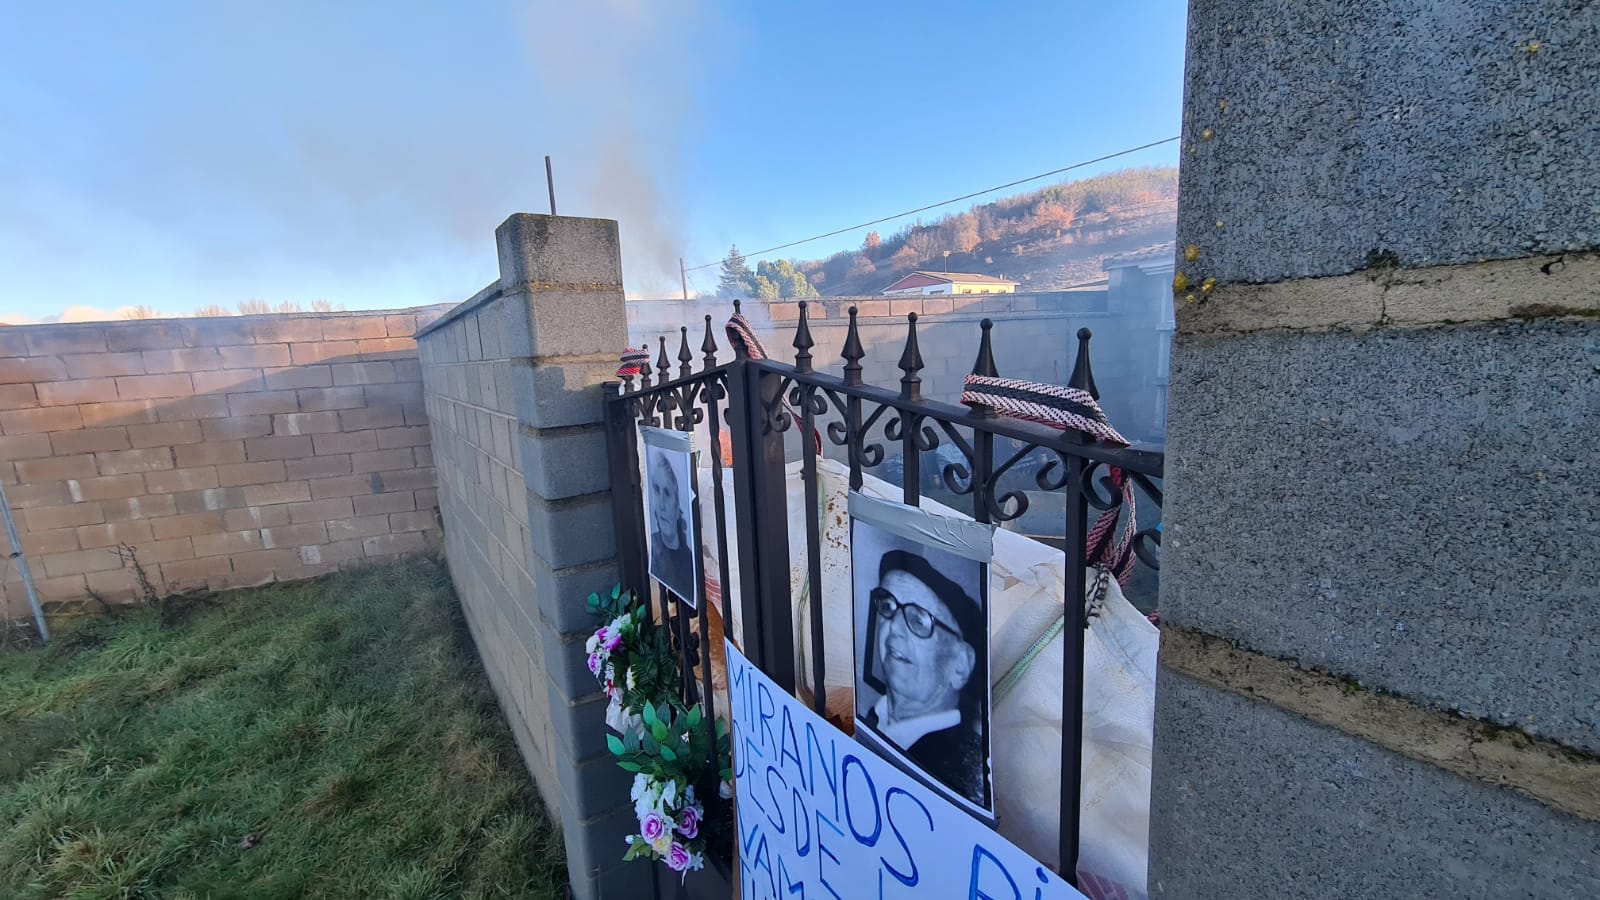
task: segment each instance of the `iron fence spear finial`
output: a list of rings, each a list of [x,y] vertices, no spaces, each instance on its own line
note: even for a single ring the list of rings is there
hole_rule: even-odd
[[[857,306],[850,306],[848,310],[849,321],[847,335],[841,355],[845,362],[843,380],[846,385],[861,385],[863,381],[863,368],[861,361],[866,355],[860,339],[857,320],[858,310]]]
[[[1078,347],[1074,368],[1069,378],[1068,386],[1086,390],[1097,400],[1100,396],[1093,375],[1090,360],[1089,343],[1093,333],[1086,326],[1077,331]]]
[[[656,365],[659,375],[659,382],[663,384],[670,380],[670,363],[665,346],[665,336],[662,335],[658,337],[659,343],[659,355]]]
[[[692,374],[692,366],[693,356],[687,339],[687,326],[680,326],[680,348],[677,356],[680,363],[679,377],[686,378]]]
[[[979,351],[972,370],[972,375],[986,377],[999,377],[992,351],[992,339],[991,335],[993,324],[992,319],[986,318],[980,322],[981,334]],[[994,409],[986,404],[971,403],[974,415],[986,418],[996,416]]]
[[[714,367],[717,363],[716,359],[717,345],[714,338],[712,321],[714,317],[710,314],[705,314],[704,318],[705,324],[705,334],[700,348],[704,355],[704,363],[706,368]]]
[[[920,372],[925,366],[920,354],[916,331],[917,313],[907,313],[908,329],[906,344],[898,366],[905,374],[901,380],[902,389],[901,394],[902,398],[908,400],[921,400],[921,383]]]
[[[802,300],[798,305],[799,319],[796,333],[792,346],[796,348],[795,365],[796,371],[804,373],[813,372],[811,348],[815,345],[808,324],[808,303]]]

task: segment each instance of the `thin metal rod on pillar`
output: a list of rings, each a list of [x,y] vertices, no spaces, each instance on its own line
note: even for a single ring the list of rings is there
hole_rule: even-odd
[[[554,190],[552,161],[550,155],[545,155],[544,159],[547,177],[547,184],[549,196],[550,211],[550,215],[554,216],[557,214],[556,209],[555,191]]]
[[[688,300],[686,275],[686,271],[684,261],[682,257],[679,258],[680,270],[680,277],[682,293],[682,298],[685,302]]]

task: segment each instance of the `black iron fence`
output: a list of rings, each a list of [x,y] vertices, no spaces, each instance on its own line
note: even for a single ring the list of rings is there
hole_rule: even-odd
[[[706,578],[699,579],[692,608],[650,580],[636,428],[645,424],[691,432],[704,424],[710,436],[711,496],[695,506],[694,534],[715,543],[718,585],[739,585],[741,634],[735,637],[746,657],[791,693],[806,680],[817,712],[826,708],[821,536],[818,461],[831,447],[848,467],[850,490],[861,490],[865,472],[876,469],[901,485],[905,504],[919,506],[930,486],[969,506],[976,521],[1001,524],[1022,518],[1032,502],[1024,484],[1065,496],[1064,521],[1054,544],[1064,549],[1067,607],[1080,635],[1090,622],[1084,599],[1088,586],[1090,511],[1118,510],[1125,500],[1108,475],[1117,468],[1159,509],[1164,458],[1160,449],[1118,446],[995,413],[992,409],[951,404],[923,398],[916,313],[909,314],[897,390],[865,383],[855,308],[851,313],[840,376],[815,370],[805,302],[792,338],[793,364],[753,357],[736,341],[733,360],[721,362],[712,316],[706,314],[698,370],[687,327],[680,328],[676,374],[663,335],[654,369],[606,388],[606,422],[616,530],[624,585],[648,594],[653,614],[666,624],[684,671],[684,700],[712,697]],[[1062,877],[1076,881],[1083,708],[1083,642],[1066,640],[1062,684],[1060,855]],[[809,604],[810,672],[796,672],[785,463],[798,454],[805,497],[805,563],[813,596]],[[1088,330],[1081,329],[1069,385],[1098,396],[1090,364]],[[1158,524],[1138,532],[1132,549],[1144,566],[1158,570],[1160,535]],[[998,373],[987,319],[978,337],[973,374],[994,376]],[[724,489],[723,448],[731,444],[732,516]],[[729,532],[737,548],[738,572],[729,572]],[[700,506],[708,506],[715,521],[702,530]],[[707,710],[708,727],[718,711]]]

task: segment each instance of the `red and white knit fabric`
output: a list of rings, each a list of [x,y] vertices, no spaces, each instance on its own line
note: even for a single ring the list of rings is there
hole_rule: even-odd
[[[1080,389],[990,376],[967,375],[961,400],[963,404],[988,406],[1002,414],[1035,422],[1059,429],[1080,431],[1107,442],[1126,447],[1129,442],[1112,427],[1092,395]]]
[[[736,313],[727,322],[725,330],[736,351],[742,351],[747,358],[755,360],[764,360],[769,359],[764,348],[749,322],[741,313]]]
[[[649,351],[647,347],[642,347],[637,349],[629,348],[621,355],[621,365],[615,374],[619,377],[630,378],[638,376],[649,367]]]
[[[963,404],[988,406],[1000,414],[1034,422],[1062,430],[1075,430],[1109,443],[1125,446],[1129,443],[1110,423],[1092,394],[1076,388],[988,376],[967,375],[961,400]],[[1109,478],[1121,494],[1121,504],[1103,512],[1092,528],[1086,540],[1086,560],[1089,565],[1102,565],[1125,586],[1131,575],[1135,558],[1133,547],[1137,527],[1132,479],[1119,467],[1109,467]],[[1124,525],[1114,543],[1109,538],[1123,510],[1127,512]]]

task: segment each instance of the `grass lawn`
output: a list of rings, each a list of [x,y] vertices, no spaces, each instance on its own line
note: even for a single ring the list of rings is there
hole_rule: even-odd
[[[140,608],[60,627],[50,647],[0,650],[0,898],[314,898],[559,897],[567,884],[559,830],[548,820],[512,743],[464,629],[448,576],[437,562],[418,560],[222,595],[165,625],[155,609]]]

